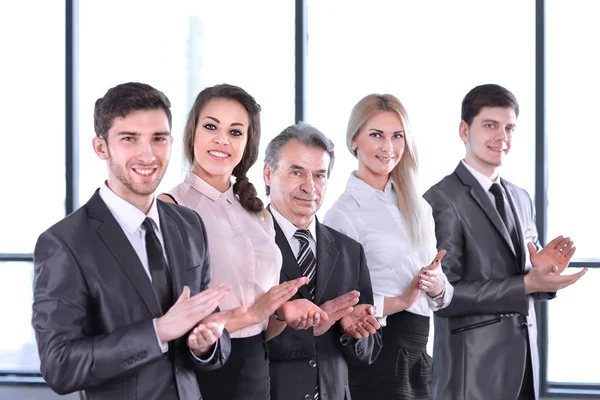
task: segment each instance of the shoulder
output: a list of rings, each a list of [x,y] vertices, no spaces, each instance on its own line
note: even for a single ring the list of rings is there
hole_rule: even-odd
[[[529,201],[531,200],[531,196],[529,194],[526,190],[507,180],[503,178],[502,179],[503,183],[507,186],[506,187],[510,189],[518,195],[518,196],[528,200]]]
[[[433,208],[435,203],[443,200],[451,202],[464,194],[461,188],[465,187],[455,173],[448,175],[427,190],[423,196],[423,197]]]
[[[169,203],[158,199],[158,207],[163,213],[162,217],[174,223],[180,227],[193,229],[197,229],[198,225],[204,230],[204,225],[200,216],[197,212],[185,206]]]
[[[321,222],[320,228],[330,234],[335,241],[337,245],[344,247],[355,248],[359,248],[363,246],[359,242],[345,234]]]

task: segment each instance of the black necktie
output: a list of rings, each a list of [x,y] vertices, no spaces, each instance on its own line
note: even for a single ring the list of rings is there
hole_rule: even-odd
[[[316,258],[311,248],[309,239],[311,236],[310,231],[306,229],[300,229],[295,232],[294,236],[300,243],[300,250],[297,257],[297,262],[301,270],[303,276],[309,277],[309,282],[307,283],[307,287],[313,300],[314,299],[316,284]],[[313,400],[320,400],[319,386],[317,381],[313,398]]]
[[[302,275],[309,278],[309,282],[306,284],[313,299],[316,285],[316,259],[310,246],[309,239],[311,236],[310,231],[305,229],[300,229],[295,232],[294,236],[300,243],[300,250],[297,257],[297,261],[302,273]]]
[[[494,196],[497,210],[504,224],[508,231],[514,246],[515,252],[517,259],[520,259],[520,253],[521,251],[518,233],[514,222],[514,218],[512,218],[512,212],[510,212],[510,205],[508,210],[505,205],[506,204],[502,189],[498,183],[493,183],[489,190]]]
[[[151,218],[146,218],[143,223],[146,233],[145,238],[148,263],[154,289],[163,313],[166,313],[173,303],[171,282],[168,267],[164,256],[162,247],[153,227]]]

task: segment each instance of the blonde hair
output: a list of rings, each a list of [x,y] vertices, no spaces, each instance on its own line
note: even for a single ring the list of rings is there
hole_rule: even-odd
[[[429,228],[424,217],[420,197],[417,190],[418,160],[415,141],[410,127],[406,110],[402,104],[395,96],[388,94],[370,94],[359,101],[352,110],[347,127],[347,148],[357,158],[357,151],[352,145],[352,141],[371,117],[380,112],[393,112],[398,116],[404,128],[405,150],[400,160],[391,172],[390,176],[394,184],[397,198],[397,205],[407,223],[412,244],[418,249],[428,244]]]

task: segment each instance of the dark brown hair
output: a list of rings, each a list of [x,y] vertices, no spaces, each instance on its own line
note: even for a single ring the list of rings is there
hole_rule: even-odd
[[[260,124],[260,106],[253,97],[240,87],[227,84],[222,84],[206,88],[199,93],[188,115],[184,133],[184,156],[192,167],[195,159],[194,150],[195,135],[200,114],[202,109],[212,99],[224,99],[236,101],[246,109],[249,121],[247,142],[240,162],[233,170],[232,174],[236,179],[233,189],[234,194],[238,196],[240,203],[249,212],[261,212],[264,208],[264,204],[257,196],[257,191],[246,175],[251,166],[257,161],[261,131]]]
[[[96,136],[103,138],[106,142],[108,139],[108,132],[112,125],[114,118],[119,117],[124,118],[132,112],[140,110],[149,110],[160,109],[164,110],[167,116],[170,128],[172,121],[172,117],[170,109],[171,103],[165,94],[149,85],[142,83],[131,82],[118,85],[108,90],[104,97],[98,99],[95,104],[94,113],[94,125]]]
[[[462,121],[464,121],[470,126],[475,118],[480,112],[483,107],[493,107],[512,108],[517,118],[519,114],[519,105],[516,98],[513,93],[501,86],[496,84],[485,84],[473,88],[464,98],[462,104],[461,115]]]

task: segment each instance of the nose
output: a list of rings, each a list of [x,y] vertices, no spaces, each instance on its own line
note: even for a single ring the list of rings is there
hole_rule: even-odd
[[[383,138],[381,145],[381,151],[385,152],[389,152],[393,148],[392,143],[392,139],[390,138]]]
[[[507,134],[506,127],[502,126],[500,126],[495,133],[494,137],[497,141],[498,140],[506,141],[508,136]]]
[[[153,162],[156,158],[154,153],[153,140],[152,139],[148,140],[144,140],[140,141],[140,144],[138,148],[138,159],[145,163],[149,163]]]
[[[214,134],[213,138],[213,142],[217,144],[224,145],[230,144],[229,143],[229,137],[227,133],[223,130],[219,130]]]
[[[304,192],[309,194],[314,192],[315,188],[315,185],[314,180],[312,174],[306,174],[304,179],[300,186],[300,190]]]

